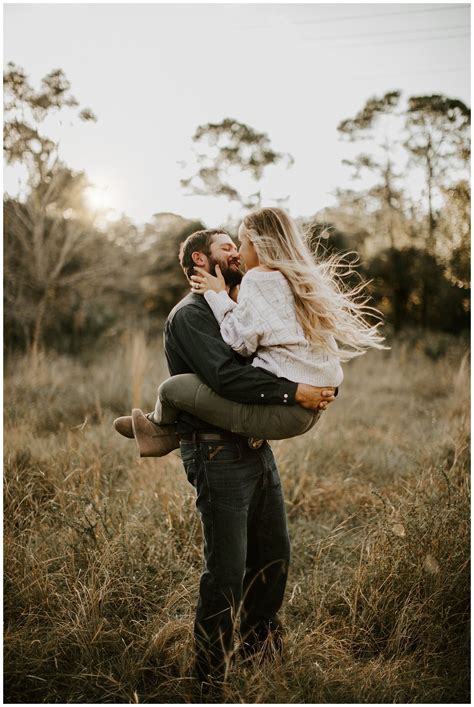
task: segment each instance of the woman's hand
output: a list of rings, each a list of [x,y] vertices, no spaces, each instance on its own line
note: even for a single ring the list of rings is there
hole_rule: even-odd
[[[192,275],[190,279],[192,280],[192,291],[199,294],[203,294],[206,292],[211,290],[218,293],[227,289],[225,281],[220,269],[219,264],[215,266],[216,275],[215,277],[200,267],[194,265],[194,269],[199,273],[196,275]]]

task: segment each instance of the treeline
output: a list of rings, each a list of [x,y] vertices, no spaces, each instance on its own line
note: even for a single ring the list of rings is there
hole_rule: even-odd
[[[4,76],[5,154],[8,163],[22,162],[28,173],[27,187],[22,199],[4,196],[4,339],[6,351],[52,348],[70,353],[81,352],[116,336],[133,325],[158,333],[168,310],[188,289],[176,257],[180,241],[205,224],[168,213],[155,214],[146,225],[138,226],[125,216],[115,222],[99,225],[85,198],[88,182],[85,173],[72,171],[58,159],[57,146],[40,132],[42,120],[56,110],[79,110],[65,75],[59,70],[48,75],[36,91],[22,70],[10,63]],[[469,299],[470,189],[464,174],[468,166],[470,110],[461,102],[438,96],[411,98],[402,106],[400,93],[393,92],[379,99],[370,99],[356,117],[342,122],[338,130],[356,146],[361,139],[371,148],[347,161],[357,176],[364,170],[372,173],[372,186],[364,191],[339,191],[336,205],[300,223],[320,249],[354,251],[360,255],[360,275],[369,280],[373,304],[383,311],[388,326],[397,331],[407,327],[420,327],[458,334],[469,328]],[[201,161],[195,174],[182,184],[198,193],[215,193],[241,203],[244,207],[257,206],[262,202],[259,184],[266,166],[282,161],[291,166],[291,157],[272,150],[267,136],[229,118],[218,124],[200,125],[195,136]],[[224,177],[228,165],[250,175],[257,188],[242,196]],[[420,198],[414,201],[404,183],[417,169],[422,183]],[[96,120],[90,108],[78,111],[80,120]],[[205,143],[215,146],[218,137],[219,150],[206,158]],[[390,143],[383,122],[391,120]]]
[[[470,291],[470,110],[462,101],[441,95],[413,96],[404,101],[400,92],[394,91],[379,97],[370,98],[355,116],[341,121],[337,129],[353,154],[344,163],[351,169],[354,182],[364,175],[370,179],[371,186],[363,190],[338,190],[336,206],[321,213],[336,229],[339,247],[356,249],[360,253],[365,274],[372,279],[372,292],[375,303],[384,313],[388,322],[397,332],[405,327],[418,326],[457,334],[469,327]]]
[[[56,201],[65,199],[65,191],[55,192],[54,188],[45,194],[30,194],[24,203],[8,198],[4,200],[4,341],[8,353],[18,349],[37,351],[45,347],[68,353],[82,352],[131,328],[159,331],[168,311],[189,289],[177,261],[177,245],[191,233],[203,227],[202,223],[185,219],[173,214],[158,214],[142,228],[138,228],[127,218],[120,219],[105,230],[96,228],[85,210],[69,199],[59,205]],[[64,181],[82,181],[84,177],[64,169]],[[53,176],[51,184],[55,186],[60,174]]]

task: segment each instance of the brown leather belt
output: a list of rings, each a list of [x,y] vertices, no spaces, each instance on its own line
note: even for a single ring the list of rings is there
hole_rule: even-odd
[[[231,433],[212,433],[197,432],[189,434],[180,435],[180,440],[187,441],[228,441],[239,442],[246,441],[247,438]]]
[[[215,433],[195,432],[195,433],[184,435],[180,435],[180,440],[191,442],[213,442],[215,441],[232,442],[240,444],[244,443],[253,449],[257,449],[261,447],[264,441],[264,440],[258,440],[254,438],[249,438],[239,435],[231,433]]]

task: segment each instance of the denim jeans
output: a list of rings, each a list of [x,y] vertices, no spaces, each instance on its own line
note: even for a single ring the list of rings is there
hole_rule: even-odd
[[[290,550],[283,496],[278,470],[270,447],[267,442],[259,449],[251,450],[243,438],[241,442],[226,441],[200,442],[181,441],[180,445],[183,462],[189,482],[195,487],[197,495],[196,505],[200,514],[203,532],[203,564],[194,629],[196,656],[196,674],[202,680],[222,677],[227,662],[232,655],[234,629],[240,617],[240,633],[243,638],[253,630],[261,637],[274,625],[278,624],[277,613],[282,604],[287,578]]]

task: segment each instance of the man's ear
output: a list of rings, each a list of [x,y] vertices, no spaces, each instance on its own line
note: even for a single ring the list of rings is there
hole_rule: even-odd
[[[208,262],[207,258],[202,252],[196,251],[191,254],[192,261],[193,259],[194,264],[200,267],[205,268]]]

